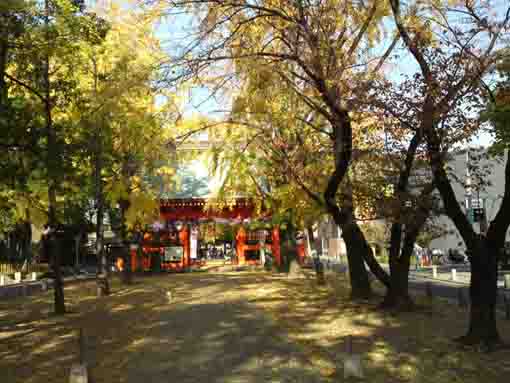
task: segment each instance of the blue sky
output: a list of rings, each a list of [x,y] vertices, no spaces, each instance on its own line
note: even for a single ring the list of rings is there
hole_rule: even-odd
[[[184,45],[189,42],[188,36],[195,26],[191,17],[186,15],[180,15],[178,16],[173,16],[161,21],[156,31],[156,35],[161,39],[163,45],[170,54],[175,53]],[[189,117],[194,114],[201,114],[209,116],[213,118],[218,116],[217,111],[221,109],[227,109],[224,103],[228,103],[228,101],[220,100],[223,104],[219,104],[214,98],[210,98],[208,90],[204,88],[197,87],[187,94],[187,102],[185,108],[185,116]],[[402,52],[398,64],[394,62],[391,72],[390,77],[398,82],[403,75],[415,73],[418,69],[416,62],[407,52]],[[492,142],[492,137],[488,134],[482,132],[471,140],[470,146],[487,146]],[[506,0],[496,0],[497,8],[503,9]],[[386,26],[387,31],[391,31],[395,28],[391,19]],[[390,41],[386,41],[384,45],[388,45]]]

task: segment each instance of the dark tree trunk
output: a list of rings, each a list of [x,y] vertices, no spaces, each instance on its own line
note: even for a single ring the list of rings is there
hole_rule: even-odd
[[[390,285],[390,279],[388,274],[381,266],[375,257],[374,253],[372,249],[369,245],[360,227],[356,223],[356,236],[361,245],[363,249],[361,253],[363,259],[369,268],[371,273],[373,274],[378,281],[388,288]]]
[[[344,195],[344,206],[342,211],[330,209],[334,213],[333,218],[342,231],[342,237],[345,243],[349,268],[354,267],[350,273],[356,273],[355,280],[351,279],[351,284],[356,282],[356,294],[363,298],[371,295],[370,279],[365,264],[366,263],[370,270],[378,280],[386,286],[389,286],[389,277],[379,264],[374,255],[364,235],[355,218],[352,197],[352,191],[350,187],[350,182],[347,178],[347,185]],[[354,286],[350,286],[352,287],[354,292]]]
[[[436,127],[449,110],[450,105],[454,105],[462,91],[461,85],[467,85],[478,86],[479,75],[483,75],[483,70],[474,77],[471,73],[456,85],[449,84],[445,97],[438,104],[437,86],[440,82],[433,71],[424,52],[413,40],[403,21],[400,11],[400,1],[392,0],[390,4],[399,33],[411,54],[415,57],[426,83],[426,95],[420,110],[421,119],[419,129],[424,132],[427,140],[427,149],[435,184],[440,193],[447,214],[454,224],[462,237],[470,255],[471,267],[471,277],[470,294],[472,302],[471,306],[469,330],[461,340],[471,344],[484,344],[491,347],[500,342],[495,319],[495,304],[497,289],[497,263],[498,253],[502,249],[510,222],[510,151],[506,152],[505,185],[504,195],[499,209],[487,232],[486,239],[481,238],[474,230],[459,202],[447,174],[442,149],[445,143],[442,139]]]
[[[351,292],[352,298],[366,298],[371,296],[372,292],[367,271],[364,264],[364,258],[370,259],[369,254],[371,250],[368,245],[361,230],[355,221],[351,185],[347,175],[352,155],[352,129],[351,120],[348,111],[337,108],[336,113],[337,120],[332,123],[333,133],[333,146],[335,158],[335,170],[329,179],[327,187],[324,193],[324,199],[328,212],[333,218],[335,222],[342,230],[342,236],[346,245],[347,258],[348,262],[351,285]],[[340,184],[345,181],[347,177],[346,188],[342,209],[337,204],[336,197]]]
[[[366,251],[367,244],[363,242],[363,237],[360,238],[361,231],[357,225],[353,224],[341,224],[342,233],[342,237],[345,242],[351,287],[351,298],[356,299],[364,299],[369,298],[372,294],[369,277],[364,263],[362,254]]]
[[[498,276],[497,257],[493,254],[498,250],[490,248],[485,240],[481,240],[480,245],[477,252],[470,257],[471,265],[471,281],[469,290],[471,303],[469,320],[470,318],[469,328],[467,334],[459,339],[462,342],[468,344],[484,344],[488,349],[501,342],[496,323],[495,311],[497,300],[497,280]]]
[[[106,296],[110,294],[110,290],[108,278],[108,265],[107,258],[105,253],[104,244],[103,219],[104,221],[104,204],[102,182],[101,175],[102,165],[100,149],[97,149],[96,156],[95,172],[96,196],[97,213],[96,222],[96,245],[97,267],[97,296]]]
[[[123,261],[122,282],[128,285],[132,283],[131,257],[130,256],[130,244],[127,239],[126,220],[126,212],[129,206],[129,201],[125,200],[122,200],[119,202],[121,214],[121,237],[123,245]]]
[[[292,222],[288,222],[287,229],[283,238],[282,267],[282,272],[288,273],[295,268],[300,268],[298,260],[298,256],[296,248],[297,247],[296,234],[296,229]]]
[[[96,245],[97,267],[97,296],[106,296],[110,294],[110,291],[108,277],[108,267],[106,255],[104,249],[103,219],[104,215],[102,203],[98,201],[99,205],[97,210],[96,233]]]
[[[406,311],[412,309],[414,305],[409,293],[409,287],[408,280],[411,254],[414,247],[414,240],[406,238],[403,248],[401,250],[401,225],[395,222],[392,226],[392,232],[389,257],[390,277],[390,285],[388,289],[382,305],[385,308],[401,310]]]
[[[47,153],[48,181],[48,198],[49,202],[48,213],[48,224],[55,237],[57,228],[57,214],[56,216],[57,200],[56,194],[57,192],[58,180],[59,157],[55,127],[53,126],[52,115],[52,110],[51,91],[49,67],[50,54],[47,51],[43,64],[44,100],[48,146]],[[61,258],[58,238],[54,237],[53,246],[51,246],[52,254],[54,277],[54,299],[55,313],[59,315],[65,314],[65,304],[63,288],[63,283],[60,270]],[[49,29],[50,21],[50,7],[49,0],[45,0],[45,9],[44,22],[46,29],[46,43],[50,43]]]
[[[54,312],[58,315],[62,315],[66,313],[65,302],[63,287],[63,283],[60,266],[61,262],[61,252],[60,243],[55,233],[50,235],[50,241],[49,246],[50,250],[52,267],[54,274],[54,284],[53,288],[54,294]]]
[[[103,183],[101,175],[103,167],[103,152],[102,125],[96,122],[95,126],[94,149],[95,186],[97,211],[96,224],[96,243],[97,269],[97,296],[106,296],[110,294],[110,290],[108,278],[108,265],[107,258],[105,253],[104,244],[103,221],[104,217],[104,206]],[[98,74],[96,62],[93,58],[94,82],[94,92],[97,96],[98,86]]]
[[[400,171],[397,186],[397,196],[399,200],[399,211],[391,228],[389,260],[390,272],[390,283],[382,307],[401,310],[405,311],[413,309],[414,304],[409,294],[409,283],[408,285],[410,261],[419,232],[421,231],[430,213],[430,203],[426,203],[434,188],[433,183],[423,188],[421,194],[421,198],[416,203],[415,209],[407,214],[403,214],[406,208],[406,194],[408,193],[409,179],[413,166],[417,150],[423,138],[421,132],[416,132],[408,145],[403,165]],[[403,227],[406,227],[406,232],[403,234]],[[403,246],[401,246],[403,235],[404,237]]]
[[[385,308],[395,309],[405,311],[411,310],[414,306],[413,301],[409,294],[408,275],[409,277],[409,258],[405,259],[407,257],[401,257],[394,264],[390,266],[391,279],[391,283],[390,287],[387,291],[382,306]]]
[[[497,261],[499,252],[503,247],[506,234],[510,221],[510,170],[509,152],[507,156],[505,171],[505,190],[503,200],[496,216],[489,227],[486,238],[477,234],[461,208],[443,166],[443,161],[440,154],[439,146],[439,139],[433,127],[428,131],[428,148],[432,169],[437,187],[441,194],[447,215],[451,218],[465,242],[470,259],[471,267],[470,300],[471,298],[469,330],[466,335],[459,339],[462,343],[471,344],[480,344],[490,349],[501,342],[497,328],[495,314],[497,294]]]
[[[23,258],[27,263],[27,265],[31,262],[32,258],[32,226],[31,226],[29,213],[27,210],[27,217],[28,219],[24,221],[23,225],[24,227],[24,233],[23,254]]]

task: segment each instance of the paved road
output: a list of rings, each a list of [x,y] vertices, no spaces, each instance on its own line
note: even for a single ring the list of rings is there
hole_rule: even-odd
[[[431,284],[433,295],[450,299],[457,300],[458,298],[459,289],[465,289],[465,297],[469,300],[468,288],[469,290],[469,279],[463,278],[456,282],[452,282],[451,280],[439,279],[432,279],[432,272],[430,272],[430,276],[423,272],[410,272],[409,284],[410,288],[423,292],[425,291],[427,283]],[[499,306],[504,304],[503,294],[510,295],[510,290],[504,288],[500,280],[498,291],[498,302]]]
[[[431,284],[433,295],[454,300],[458,300],[459,289],[466,289],[465,296],[469,300],[468,290],[470,281],[470,265],[456,264],[454,265],[446,265],[438,266],[437,271],[437,278],[433,278],[432,271],[432,267],[424,267],[418,270],[414,269],[410,269],[409,284],[410,288],[424,293],[426,288],[427,282]],[[337,258],[329,257],[321,257],[326,267],[331,269],[338,272],[342,272],[346,270],[345,265],[340,262]],[[498,302],[501,306],[504,303],[503,294],[510,294],[510,290],[504,288],[504,283],[502,274],[500,274],[498,285]],[[452,281],[452,269],[456,269],[457,281]],[[382,265],[384,269],[389,270],[389,265]]]

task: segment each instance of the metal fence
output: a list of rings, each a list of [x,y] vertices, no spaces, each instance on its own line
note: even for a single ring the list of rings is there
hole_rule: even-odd
[[[6,263],[1,260],[0,261],[0,274],[11,274],[17,271],[17,265],[10,263]]]

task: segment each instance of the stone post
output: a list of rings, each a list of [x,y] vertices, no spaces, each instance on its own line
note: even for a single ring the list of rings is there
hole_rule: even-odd
[[[508,294],[505,290],[502,295],[505,309],[505,318],[506,320],[510,320],[510,294]]]
[[[79,329],[78,339],[79,343],[79,363],[72,365],[70,370],[69,383],[88,383],[89,381],[88,375],[87,360],[85,353],[86,346],[85,345],[85,341],[82,329]]]
[[[88,383],[88,376],[87,369],[86,365],[78,364],[74,364],[76,365],[72,365],[70,373],[69,383]]]
[[[22,278],[21,276],[21,272],[15,272],[15,281],[18,283],[20,283]]]
[[[344,379],[347,379],[352,376],[356,378],[363,379],[364,377],[364,373],[361,359],[361,355],[353,353],[352,340],[352,335],[348,335],[346,343],[346,356],[344,360]]]
[[[425,291],[427,299],[431,300],[433,297],[432,284],[430,282],[426,282],[425,289]]]
[[[7,284],[6,277],[4,275],[0,275],[0,286],[5,286]]]
[[[264,240],[260,240],[259,244],[260,248],[260,263],[262,267],[265,265],[265,242]]]
[[[452,281],[457,281],[456,269],[452,269],[451,271]]]
[[[504,286],[506,289],[510,289],[510,274],[505,274],[504,277]]]
[[[464,293],[464,289],[463,288],[459,288],[457,292],[458,302],[459,307],[463,309],[467,308],[468,306],[468,301]]]
[[[433,278],[437,278],[437,267],[438,266],[434,265],[432,267],[432,276]]]
[[[31,275],[31,279],[32,281],[36,281],[37,279],[37,274],[36,272],[32,272]]]

